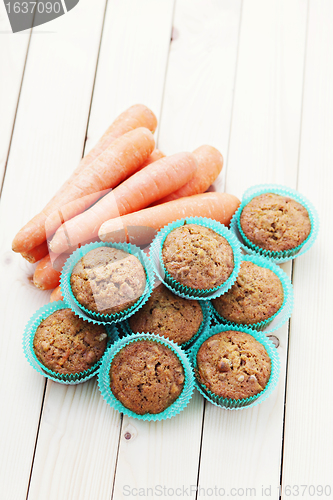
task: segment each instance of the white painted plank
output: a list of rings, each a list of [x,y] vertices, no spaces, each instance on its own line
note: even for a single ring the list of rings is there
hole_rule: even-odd
[[[91,382],[81,387],[71,389],[70,401],[64,398],[64,389],[52,384],[48,389],[44,412],[42,417],[28,500],[66,500],[111,499],[112,493],[120,426],[120,414],[114,411],[104,403],[95,386],[95,382]],[[146,0],[139,3],[134,0],[119,1],[109,1],[106,14],[88,131],[87,152],[119,112],[138,101],[150,106],[159,118],[170,38],[173,10],[173,0],[168,0],[158,5],[151,0]],[[47,416],[57,410],[57,417],[54,421],[55,429],[51,430]],[[87,414],[81,407],[82,398],[92,411]],[[93,427],[95,431],[93,437],[88,430]],[[77,431],[73,432],[77,425]]]
[[[26,57],[30,36],[30,30],[27,30],[18,36],[12,33],[6,11],[4,3],[0,3],[0,67],[2,68],[0,82],[0,183],[4,174],[11,140],[15,117],[20,91]]]
[[[0,338],[2,424],[0,430],[1,451],[0,470],[1,495],[8,500],[20,500],[26,498],[45,381],[27,363],[22,353],[21,342],[24,327],[30,316],[48,300],[48,294],[40,292],[29,281],[33,268],[19,256],[11,253],[11,241],[17,230],[45,204],[61,181],[78,162],[81,156],[89,110],[105,6],[104,0],[92,3],[87,0],[81,0],[78,6],[69,13],[48,24],[47,28],[37,27],[32,36],[7,169],[0,209],[0,219],[2,234],[0,250],[0,263],[3,285],[1,289],[2,319],[2,331],[7,333]]]
[[[306,196],[311,200],[318,210],[321,224],[318,240],[310,251],[295,262],[294,272],[295,288],[295,310],[291,325],[290,347],[287,390],[287,409],[285,427],[283,474],[283,499],[288,495],[288,486],[292,487],[291,494],[295,495],[298,485],[308,485],[307,489],[299,487],[299,495],[306,499],[321,496],[320,486],[330,485],[332,496],[333,492],[332,474],[333,468],[333,455],[332,406],[331,399],[332,387],[330,382],[333,344],[331,318],[332,301],[333,297],[331,283],[333,272],[331,253],[333,240],[331,230],[333,213],[332,196],[333,177],[332,173],[333,151],[332,135],[333,131],[333,99],[332,95],[333,77],[333,54],[329,49],[333,42],[333,34],[331,28],[333,20],[333,4],[329,1],[310,1],[303,111],[298,188]],[[327,498],[329,489],[321,495]]]
[[[270,182],[279,183],[295,188],[296,184],[299,144],[299,134],[300,128],[307,4],[305,0],[282,1],[244,0],[240,47],[230,145],[230,151],[227,164],[227,190],[239,196],[251,185]]]
[[[267,182],[281,183],[296,188],[301,113],[303,69],[306,33],[307,5],[304,1],[284,1],[244,0],[243,5],[236,83],[226,181],[227,191],[241,196],[244,190],[252,185]],[[286,363],[288,336],[287,326],[283,326],[276,334],[280,341],[279,351],[282,364],[282,372],[277,391],[266,401],[257,407],[236,412],[221,410],[210,404],[206,405],[199,483],[202,488],[222,487],[228,495],[262,497],[262,487],[267,488],[271,498],[278,498],[278,487],[280,482]],[[290,263],[283,267],[290,273]]]
[[[223,153],[227,147],[232,105],[232,93],[236,63],[238,35],[241,3],[233,1],[177,0],[175,14],[173,37],[169,59],[158,146],[168,154],[183,150],[191,150],[205,143],[215,146]],[[196,393],[188,408],[184,412],[168,421],[157,423],[142,422],[124,417],[115,482],[114,499],[126,498],[129,492],[140,494],[146,492],[147,498],[158,498],[162,495],[172,498],[178,498],[180,493],[188,498],[195,498],[195,487],[197,480],[202,425],[203,401],[200,395]],[[124,436],[128,429],[134,432],[135,439],[126,440]]]

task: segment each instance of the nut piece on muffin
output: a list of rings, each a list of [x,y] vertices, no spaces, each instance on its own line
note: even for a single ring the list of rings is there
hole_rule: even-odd
[[[227,240],[221,235],[209,228],[195,224],[186,224],[171,231],[165,239],[162,249],[162,257],[165,268],[168,274],[179,283],[192,289],[207,290],[222,285],[229,277],[232,273],[234,266],[233,250]]]
[[[33,342],[34,351],[38,360],[47,368],[59,374],[76,374],[90,369],[94,364],[98,362],[104,353],[107,345],[107,333],[105,327],[101,325],[97,325],[87,322],[75,315],[71,309],[66,308],[57,310],[41,322],[36,330]]]
[[[127,345],[116,354],[111,363],[110,372],[110,388],[115,397],[128,409],[139,415],[161,413],[177,399],[183,390],[185,378],[183,366],[175,353],[168,347],[160,343],[149,340],[138,340]]]
[[[173,294],[165,285],[161,284],[154,289],[148,300],[141,309],[128,319],[129,326],[133,332],[154,333],[168,338],[178,344],[183,344],[189,341],[195,336],[199,329],[203,320],[203,313],[200,304],[195,300],[188,300]]]
[[[71,287],[73,294],[78,302],[87,309],[93,312],[105,315],[109,315],[118,313],[134,305],[137,300],[141,297],[145,289],[146,281],[146,274],[144,268],[138,258],[122,250],[112,247],[102,246],[92,250],[82,257],[73,269],[70,280]]]
[[[253,198],[243,209],[240,218],[240,224],[244,234],[250,242],[265,250],[279,252],[293,249],[302,244],[310,234],[311,226],[309,215],[305,207],[293,199],[289,197],[273,193],[265,193]]]
[[[229,321],[238,324],[255,324],[266,320],[273,316],[281,308],[284,298],[284,293],[282,283],[276,274],[271,270],[248,261],[243,261],[238,275],[236,281],[229,291],[220,297],[212,300],[212,304],[220,316]]]
[[[197,354],[197,378],[200,384],[204,386],[211,392],[220,397],[238,400],[256,395],[263,390],[269,381],[271,370],[271,361],[264,346],[250,335],[246,333],[238,331],[224,331],[216,334],[206,340],[200,347]]]

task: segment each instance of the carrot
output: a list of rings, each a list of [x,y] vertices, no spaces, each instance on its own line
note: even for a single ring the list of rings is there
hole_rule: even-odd
[[[156,200],[164,196],[188,182],[195,174],[197,167],[197,163],[192,153],[178,153],[152,163],[129,178],[113,190],[87,211],[68,221],[56,232],[50,243],[51,250],[56,253],[61,253],[67,250],[68,246],[72,246],[84,242],[88,239],[98,235],[98,231],[102,223],[109,219],[133,212],[146,207]]]
[[[61,300],[63,300],[62,292],[61,291],[60,286],[58,286],[58,287],[54,289],[50,296],[50,302]]]
[[[57,200],[57,209],[52,204],[52,210],[45,209],[20,230],[14,239],[12,247],[14,251],[26,252],[43,242],[46,238],[45,222],[48,217],[48,231],[55,231],[62,221],[77,214],[85,207],[97,200],[101,191],[117,185],[129,175],[137,170],[150,155],[154,148],[154,138],[148,129],[141,127],[126,133],[113,141],[107,149],[85,168],[67,187],[59,196]],[[76,200],[83,197],[83,201],[70,205],[71,201]],[[53,212],[57,215],[53,218],[48,216]],[[65,213],[60,208],[67,205]]]
[[[22,255],[28,262],[33,263],[37,262],[48,254],[48,246],[46,241],[44,241],[44,242],[30,250],[26,252],[23,252]]]
[[[155,149],[149,157],[141,166],[138,170],[140,170],[152,163],[166,156],[165,155],[165,154],[158,149]]]
[[[145,127],[154,132],[157,125],[157,119],[150,109],[143,105],[138,104],[131,107],[118,116],[95,146],[80,162],[78,166],[56,194],[44,208],[41,213],[37,214],[32,220],[28,222],[16,236],[13,242],[13,250],[19,252],[26,252],[44,241],[39,234],[39,226],[44,226],[45,219],[48,215],[62,207],[59,199],[69,186],[84,169],[88,166],[117,138],[130,131],[140,127]],[[22,243],[21,231],[23,231],[23,241],[27,239],[28,243]],[[29,242],[31,237],[33,241],[33,246]]]
[[[226,225],[230,223],[232,216],[238,207],[240,203],[239,199],[231,194],[214,192],[216,193],[204,193],[171,201],[154,207],[150,207],[143,210],[107,221],[100,227],[99,236],[102,241],[125,241],[139,245],[149,244],[156,232],[166,225],[171,222],[185,217],[198,216],[210,218],[214,219]]]
[[[168,202],[180,198],[205,192],[216,179],[221,171],[223,166],[223,158],[220,152],[212,146],[205,145],[196,149],[193,153],[197,160],[198,164],[198,169],[194,177],[186,184],[174,192],[155,203],[154,205]]]
[[[47,255],[39,262],[35,270],[33,278],[33,282],[35,286],[43,290],[53,289],[59,285],[60,277],[60,273],[58,270],[54,269],[49,255]]]

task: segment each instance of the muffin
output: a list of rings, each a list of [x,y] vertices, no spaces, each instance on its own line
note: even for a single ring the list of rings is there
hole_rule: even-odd
[[[160,413],[173,404],[183,391],[185,378],[183,366],[176,354],[168,347],[158,342],[151,340],[138,340],[125,345],[113,358],[109,373],[111,390],[114,396],[128,409],[139,415]]]
[[[33,347],[36,357],[43,366],[56,373],[65,375],[81,373],[92,368],[101,358],[106,348],[108,335],[104,326],[88,323],[76,316],[70,308],[58,309],[41,322],[37,328],[35,334],[33,341]]]
[[[196,357],[197,371],[196,375],[199,383],[205,388],[218,397],[236,400],[247,398],[254,396],[264,390],[269,380],[271,372],[271,363],[270,358],[264,346],[249,334],[241,331],[230,330],[216,333],[203,342],[198,351]]]
[[[161,284],[154,289],[148,300],[141,309],[128,319],[129,328],[134,332],[154,333],[166,337],[180,345],[189,342],[197,333],[203,321],[203,312],[199,302],[195,300],[188,300],[173,294],[165,285]]]
[[[213,307],[222,318],[228,321],[238,324],[256,324],[267,320],[276,314],[283,304],[284,300],[284,293],[282,284],[278,276],[270,269],[257,265],[250,261],[242,261],[240,270],[235,282],[229,291],[212,301]]]
[[[77,262],[72,271],[70,279],[70,284],[72,292],[78,303],[85,308],[90,311],[104,315],[112,315],[123,311],[133,306],[143,294],[146,284],[146,275],[145,270],[138,258],[131,254],[117,248],[106,246],[100,246],[88,252]]]
[[[299,246],[306,240],[310,233],[311,229],[311,223],[307,209],[302,205],[288,196],[268,192],[255,197],[243,208],[240,217],[240,226],[246,238],[252,243],[262,249],[275,252],[281,252],[293,249]]]
[[[209,290],[213,288],[221,286],[229,277],[232,273],[234,266],[233,250],[228,241],[222,236],[208,227],[190,223],[183,225],[172,230],[165,239],[162,249],[162,258],[164,266],[169,276],[179,283],[189,288],[200,290]]]

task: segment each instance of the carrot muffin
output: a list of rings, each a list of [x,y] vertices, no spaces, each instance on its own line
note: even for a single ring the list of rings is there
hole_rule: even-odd
[[[240,224],[244,234],[250,242],[265,250],[279,252],[293,249],[302,244],[310,234],[311,226],[309,215],[305,207],[290,197],[272,193],[265,193],[253,198],[243,209],[240,218]]]
[[[263,390],[269,381],[271,370],[271,361],[264,346],[250,335],[246,333],[237,331],[224,331],[216,334],[206,340],[200,347],[197,354],[197,378],[200,384],[216,395],[220,397],[238,400],[256,395]]]
[[[116,354],[112,361],[110,371],[110,388],[115,397],[128,409],[139,415],[143,415],[147,413],[155,414],[163,412],[167,408],[177,399],[183,390],[185,378],[183,366],[175,353],[165,345],[151,340],[138,340],[127,345]]]
[[[166,337],[180,345],[190,341],[195,336],[199,329],[203,320],[203,313],[200,304],[195,300],[188,300],[180,297],[174,294],[164,285],[160,284],[152,293],[148,300],[141,309],[128,319],[129,326],[133,332],[154,333]]]
[[[94,364],[98,362],[104,353],[107,345],[107,333],[105,327],[87,322],[75,315],[71,309],[67,308],[57,310],[41,322],[36,331],[33,342],[33,348],[37,358],[45,367],[59,374],[73,374],[82,372],[90,369]]]
[[[222,285],[229,277],[232,273],[234,266],[233,250],[227,240],[221,235],[209,228],[195,224],[186,224],[173,230],[167,235],[162,248],[162,257],[165,268],[168,274],[179,283],[190,288],[202,290],[207,290]]]
[[[83,256],[73,269],[70,280],[71,289],[77,301],[84,307],[93,312],[105,315],[116,314],[134,305],[144,292],[146,283],[146,276],[144,268],[138,258],[122,250],[112,247],[102,246],[94,249]]]
[[[269,269],[257,265],[249,261],[243,261],[238,275],[236,281],[229,291],[212,301],[213,306],[220,316],[229,321],[239,324],[255,324],[266,320],[273,316],[282,306],[284,298],[283,286],[277,275]]]

